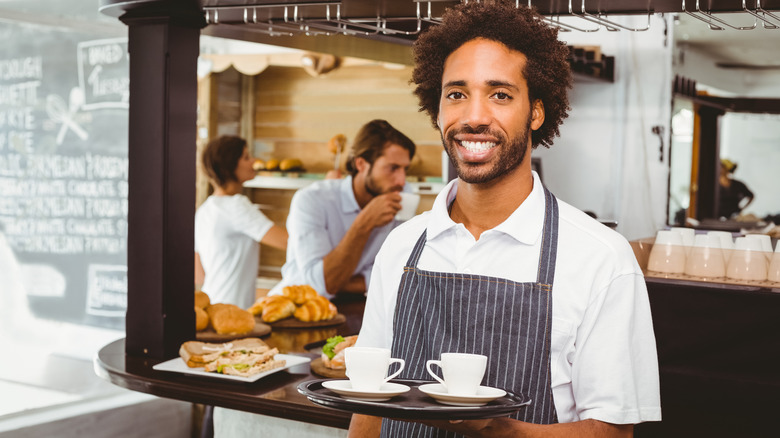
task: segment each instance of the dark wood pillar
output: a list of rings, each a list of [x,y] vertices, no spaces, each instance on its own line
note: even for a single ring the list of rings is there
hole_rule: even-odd
[[[698,111],[700,124],[699,129],[700,134],[699,141],[698,170],[696,205],[696,218],[700,220],[706,218],[717,218],[717,204],[719,167],[719,124],[720,118],[724,113],[723,109],[700,105]]]
[[[176,356],[181,342],[194,338],[193,290],[194,286],[193,248],[194,230],[196,153],[197,68],[200,28],[206,24],[195,2],[146,1],[139,3],[127,2],[129,6],[119,19],[128,26],[130,63],[129,152],[128,309],[126,319],[126,352],[133,355],[162,359]],[[121,2],[111,2],[115,8]]]

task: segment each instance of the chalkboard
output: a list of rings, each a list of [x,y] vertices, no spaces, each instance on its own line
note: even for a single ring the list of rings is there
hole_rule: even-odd
[[[127,276],[128,140],[129,63],[126,38],[107,38],[67,29],[20,23],[0,22],[0,132],[0,231],[16,257],[26,303],[33,315],[44,318],[122,329],[127,305]]]

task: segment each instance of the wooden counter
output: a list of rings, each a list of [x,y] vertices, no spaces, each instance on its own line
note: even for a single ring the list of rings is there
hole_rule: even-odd
[[[323,378],[310,372],[309,363],[290,368],[285,372],[278,372],[250,383],[222,380],[153,370],[152,366],[164,361],[126,355],[124,338],[104,346],[99,352],[94,363],[96,374],[114,384],[132,390],[162,397],[221,407],[344,429],[348,428],[351,414],[326,408],[312,403],[297,391],[297,387],[302,381]],[[320,355],[304,350],[305,345],[337,335],[350,335],[359,333],[365,301],[364,300],[336,301],[340,313],[346,315],[347,321],[339,326],[306,330],[275,330],[263,339],[271,346],[279,349],[280,353],[305,355],[314,359]]]

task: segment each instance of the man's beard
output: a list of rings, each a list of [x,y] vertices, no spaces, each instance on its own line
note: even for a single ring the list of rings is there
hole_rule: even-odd
[[[528,148],[528,142],[531,131],[532,118],[530,114],[525,128],[518,136],[508,140],[501,132],[493,132],[486,127],[479,129],[475,129],[468,127],[450,131],[447,135],[446,141],[442,136],[444,148],[460,179],[467,183],[478,184],[490,182],[511,172],[523,162]],[[486,133],[498,139],[499,143],[496,147],[501,148],[493,161],[493,166],[479,173],[476,169],[481,166],[485,166],[485,163],[471,164],[458,161],[456,148],[460,146],[454,137],[459,134],[484,134]]]
[[[403,191],[403,186],[399,187],[395,186],[391,187],[387,190],[382,190],[382,186],[378,185],[373,176],[373,164],[372,164],[366,177],[364,181],[364,187],[367,193],[374,197],[378,196],[382,194],[387,193],[394,191]]]

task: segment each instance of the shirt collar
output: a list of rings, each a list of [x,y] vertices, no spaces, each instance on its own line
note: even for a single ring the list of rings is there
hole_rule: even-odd
[[[357,202],[352,186],[352,176],[350,175],[344,178],[340,181],[339,188],[342,212],[345,213],[352,213],[360,211],[360,207]]]
[[[523,244],[533,245],[542,234],[545,210],[545,202],[542,184],[536,172],[532,172],[534,181],[532,191],[519,207],[502,223],[496,226],[493,230],[507,234]],[[449,216],[449,206],[456,196],[458,179],[450,182],[437,196],[431,209],[431,219],[428,224],[427,235],[429,239],[433,239],[444,232],[458,226]]]

